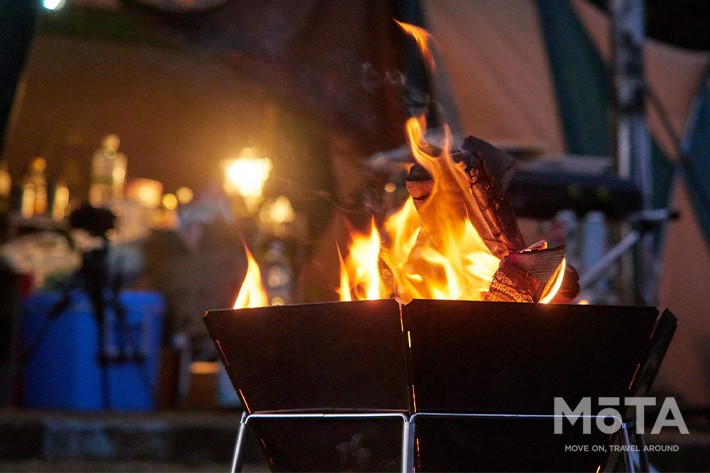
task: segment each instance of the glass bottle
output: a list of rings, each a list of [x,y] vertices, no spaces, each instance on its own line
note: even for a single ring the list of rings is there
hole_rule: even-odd
[[[69,190],[65,182],[60,180],[57,183],[54,189],[52,212],[52,218],[57,221],[62,221],[69,212]]]
[[[107,207],[113,202],[122,199],[126,170],[126,155],[117,151],[120,143],[119,136],[112,134],[104,137],[101,148],[96,151],[92,159],[91,184],[89,192],[89,201],[92,206],[97,207]]]
[[[0,213],[8,213],[10,209],[10,202],[12,186],[12,182],[7,163],[6,161],[0,161]]]
[[[29,174],[24,179],[22,184],[21,213],[23,217],[28,218],[46,213],[48,206],[47,180],[45,175],[46,165],[45,159],[41,157],[37,157],[31,162]]]

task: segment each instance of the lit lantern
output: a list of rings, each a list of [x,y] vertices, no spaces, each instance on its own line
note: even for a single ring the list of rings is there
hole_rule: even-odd
[[[227,193],[231,195],[239,195],[244,201],[248,212],[251,214],[255,213],[262,200],[264,186],[269,176],[273,166],[269,158],[260,156],[255,148],[246,147],[241,150],[239,157],[222,161],[224,172],[224,188]]]

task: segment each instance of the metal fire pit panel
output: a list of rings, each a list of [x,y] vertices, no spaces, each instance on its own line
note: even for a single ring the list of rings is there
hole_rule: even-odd
[[[653,308],[579,305],[542,305],[490,302],[415,300],[405,307],[403,313],[404,327],[411,341],[412,382],[414,387],[417,412],[434,412],[554,413],[554,397],[562,397],[572,409],[586,396],[594,400],[601,396],[621,397],[632,395],[636,388],[632,382],[648,358],[658,311]]]
[[[675,328],[675,317],[667,311],[661,317],[655,308],[561,305],[537,305],[516,303],[415,300],[403,309],[403,323],[411,341],[411,378],[418,413],[448,413],[437,416],[425,414],[416,421],[417,457],[415,463],[417,471],[593,471],[606,464],[610,454],[592,447],[614,443],[613,439],[596,428],[585,434],[579,425],[565,424],[564,435],[554,435],[554,397],[562,397],[573,410],[584,396],[591,398],[593,413],[599,412],[598,397],[628,397],[650,385]],[[565,445],[588,446],[588,451],[572,453],[565,451]],[[476,412],[467,418],[450,414]],[[514,414],[508,417],[495,414]]]
[[[352,302],[281,306],[248,309],[208,311],[204,317],[207,328],[223,358],[223,362],[235,388],[250,411],[337,410],[409,410],[404,345],[399,306],[394,300]]]
[[[676,319],[668,310],[660,316],[655,308],[555,305],[490,302],[415,300],[402,308],[393,300],[384,300],[209,311],[204,320],[234,385],[250,411],[361,411],[394,410],[416,415],[416,469],[423,471],[581,471],[592,471],[607,461],[608,453],[571,454],[563,451],[564,444],[605,445],[614,440],[596,429],[590,434],[579,433],[580,425],[566,425],[564,435],[555,435],[550,415],[554,413],[554,397],[561,397],[573,409],[583,397],[591,397],[593,414],[598,413],[598,397],[622,397],[643,393],[651,384],[675,329]],[[317,426],[284,419],[260,420],[254,425],[274,470],[363,470],[396,468],[396,447],[376,450],[380,442],[397,443],[397,427],[370,419],[369,423],[317,421]]]

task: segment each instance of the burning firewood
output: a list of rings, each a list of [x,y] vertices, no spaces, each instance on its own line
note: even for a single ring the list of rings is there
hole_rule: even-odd
[[[525,302],[530,303],[537,302],[544,286],[542,282],[524,270],[518,267],[506,258],[504,258],[495,274],[489,290],[484,299],[488,301],[519,302]]]
[[[456,177],[453,173],[441,173],[439,186],[446,190],[447,209],[453,207],[457,217],[468,218],[493,255],[500,259],[512,251],[519,251],[525,248],[525,243],[518,227],[514,212],[504,196],[501,186],[491,170],[494,166],[503,180],[508,180],[513,158],[482,140],[470,136],[464,142],[462,148],[451,156],[453,160],[463,166],[468,177],[467,189],[457,185],[455,181]],[[434,180],[430,173],[419,164],[415,164],[411,169],[406,181],[406,185],[422,218],[422,224],[434,241],[438,240],[439,225],[442,215],[437,212],[442,207],[435,204],[425,205],[434,190]]]
[[[398,285],[395,291],[404,302],[414,297],[437,297],[437,293],[445,294],[447,298],[483,298],[487,300],[527,302],[548,302],[560,291],[566,273],[569,277],[559,298],[575,298],[579,290],[578,278],[574,269],[566,269],[564,247],[547,250],[546,242],[538,247],[526,248],[512,208],[505,199],[504,192],[512,174],[514,159],[499,149],[475,137],[468,137],[457,151],[451,148],[452,137],[448,127],[443,126],[443,137],[439,149],[424,137],[426,124],[423,116],[407,120],[406,129],[415,164],[410,170],[406,185],[421,221],[421,230],[397,279]],[[436,70],[427,31],[400,23],[403,29],[416,39],[430,72],[435,76]]]
[[[577,271],[573,266],[566,264],[563,276],[562,284],[558,290],[556,295],[552,298],[551,302],[556,303],[570,303],[576,299],[580,292],[579,275]]]
[[[465,220],[469,221],[492,255],[501,260],[483,299],[491,301],[547,302],[559,291],[555,302],[569,302],[579,293],[578,276],[575,269],[564,264],[565,247],[547,249],[545,244],[525,249],[525,244],[513,210],[504,196],[504,184],[510,180],[513,158],[482,140],[470,136],[463,143],[462,148],[449,155],[427,143],[420,143],[413,151],[432,158],[428,160],[417,159],[418,163],[411,167],[406,183],[422,223],[422,229],[408,261],[408,267],[418,267],[419,271],[409,271],[418,276],[410,282],[419,294],[428,284],[427,279],[445,279],[446,275],[435,268],[426,268],[417,262],[428,247],[438,250],[446,248],[453,235],[461,235]]]
[[[504,245],[508,251],[518,251],[524,248],[525,244],[512,208],[505,198],[502,187],[494,176],[491,169],[497,163],[502,166],[512,157],[482,140],[469,136],[462,145],[462,159],[466,164],[466,170],[470,178],[471,192],[480,209],[486,224],[496,240]],[[502,169],[501,176],[505,172],[512,175],[512,167]]]
[[[484,300],[491,301],[522,302],[530,302],[535,303],[539,302],[547,295],[552,293],[554,285],[562,276],[565,247],[561,246],[551,249],[535,249],[512,253],[502,259],[498,269],[494,275],[489,291]]]

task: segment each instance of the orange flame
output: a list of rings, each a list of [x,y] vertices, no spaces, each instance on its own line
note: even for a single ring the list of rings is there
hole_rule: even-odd
[[[340,285],[338,291],[337,291],[340,297],[340,301],[352,301],[351,289],[351,285],[349,275],[339,247],[337,248],[340,268]]]
[[[268,296],[263,286],[260,269],[246,245],[244,245],[248,265],[246,275],[238,294],[233,308],[236,309],[269,306]]]
[[[382,236],[377,232],[373,218],[369,235],[352,233],[347,257],[343,259],[339,248],[340,274],[339,299],[343,301],[383,298],[393,294],[405,304],[415,298],[482,300],[485,296],[501,261],[489,249],[471,222],[485,220],[470,190],[470,181],[462,163],[456,163],[450,153],[452,138],[449,128],[444,126],[444,139],[436,146],[442,150],[434,156],[433,148],[425,139],[426,123],[423,115],[406,122],[407,137],[414,158],[432,177],[431,191],[424,201],[409,198],[400,210],[385,220]],[[421,28],[396,21],[398,25],[415,39],[431,72],[435,67],[430,35]],[[565,268],[564,260],[545,288],[542,303],[549,303],[560,288]],[[429,184],[422,180],[425,191]]]
[[[468,211],[478,210],[470,197],[468,177],[462,165],[453,161],[450,152],[451,134],[445,127],[441,156],[433,156],[424,139],[425,123],[423,117],[408,119],[406,126],[407,135],[414,158],[433,178],[434,186],[428,198],[419,208],[423,227],[410,254],[399,282],[401,287],[398,295],[406,302],[414,298],[458,299],[481,300],[489,288],[493,275],[499,264],[499,259],[492,254],[474,228],[468,217]]]
[[[415,298],[481,300],[487,291],[500,261],[489,250],[470,222],[467,211],[477,208],[468,193],[469,180],[462,166],[454,162],[449,151],[450,133],[446,130],[441,156],[432,156],[424,139],[424,118],[407,121],[407,133],[414,157],[433,177],[433,191],[417,211],[412,199],[408,199],[400,210],[388,218],[384,225],[383,247],[379,248],[381,239],[373,227],[369,237],[354,235],[346,263],[341,265],[341,301],[344,294],[351,295],[345,288],[358,287],[365,273],[368,281],[377,282],[377,287],[352,292],[352,296],[357,299],[385,297],[388,293],[392,293],[405,304]]]
[[[548,304],[555,296],[558,292],[562,284],[566,267],[566,257],[560,264],[555,273],[548,283],[543,292],[543,296],[538,303],[544,304]]]
[[[397,293],[397,280],[399,275],[401,275],[408,257],[415,244],[419,233],[421,229],[421,222],[412,198],[410,196],[398,211],[388,217],[384,224],[383,247],[380,253],[382,259],[394,279],[391,283],[393,287],[393,292]]]
[[[379,263],[380,259],[381,240],[373,218],[371,222],[371,228],[369,234],[365,235],[355,232],[351,234],[352,241],[349,247],[349,253],[345,260],[341,259],[341,280],[339,293],[341,300],[352,300],[348,297],[353,297],[358,300],[373,300],[390,296],[380,273]]]
[[[410,24],[401,22],[397,20],[394,20],[405,32],[414,38],[425,61],[427,66],[432,73],[435,69],[435,63],[433,53],[431,47],[429,46],[431,39],[431,35],[423,28]]]

